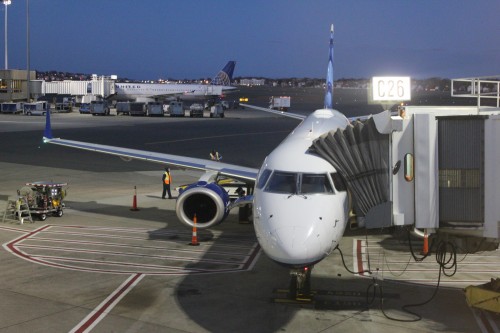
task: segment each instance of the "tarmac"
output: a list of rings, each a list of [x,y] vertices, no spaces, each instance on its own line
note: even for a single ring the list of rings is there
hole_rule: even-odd
[[[161,166],[138,162],[124,162],[117,158],[52,146],[46,147],[40,144],[44,122],[42,118],[0,115],[0,185],[0,210],[25,182],[40,180],[62,181],[69,183],[64,216],[31,223],[15,221],[0,222],[0,263],[0,332],[345,332],[499,332],[500,320],[498,315],[473,309],[467,305],[463,288],[469,285],[478,285],[500,276],[500,250],[458,256],[456,274],[444,275],[433,254],[420,262],[413,261],[406,235],[387,230],[368,233],[363,230],[346,232],[340,246],[343,256],[337,251],[315,266],[312,275],[313,301],[309,302],[290,301],[286,296],[289,280],[289,270],[271,261],[260,251],[251,223],[240,223],[236,211],[214,229],[197,231],[198,246],[192,246],[193,234],[176,220],[175,200],[161,200]],[[247,153],[265,157],[270,145],[282,139],[294,122],[245,111],[228,111],[225,119],[158,119],[125,117],[95,117],[72,113],[53,116],[53,127],[61,137],[145,149],[184,152],[195,157],[205,157],[214,145],[233,162],[247,161]],[[196,181],[199,172],[173,170],[174,187]],[[373,274],[351,274],[361,269],[370,270]],[[414,241],[413,247],[420,249],[422,244]],[[132,210],[135,196],[138,210]],[[135,133],[124,138],[126,131]],[[249,130],[249,136],[238,135]],[[241,151],[246,142],[250,148]]]

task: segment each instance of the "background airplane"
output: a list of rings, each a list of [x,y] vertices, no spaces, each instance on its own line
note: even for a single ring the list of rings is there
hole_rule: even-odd
[[[109,100],[120,101],[151,102],[157,101],[176,100],[190,101],[216,99],[221,97],[224,93],[235,89],[235,87],[230,86],[236,62],[230,60],[225,66],[212,80],[210,84],[175,84],[171,83],[159,84],[133,83],[115,83],[115,94],[110,97]]]
[[[192,228],[196,216],[198,228],[208,228],[222,222],[233,207],[252,203],[254,226],[258,241],[265,253],[274,261],[291,268],[291,286],[295,297],[308,293],[312,267],[331,253],[339,243],[347,223],[348,215],[348,197],[345,186],[335,168],[323,158],[308,152],[313,140],[330,131],[346,127],[350,122],[343,114],[331,108],[332,103],[325,100],[325,104],[328,108],[317,110],[307,117],[261,108],[256,109],[295,118],[302,121],[295,129],[264,161],[260,170],[214,161],[139,150],[61,139],[53,137],[48,112],[44,140],[48,143],[115,155],[128,159],[138,159],[167,165],[173,168],[200,170],[205,171],[197,182],[188,186],[180,192],[176,205],[176,211],[179,221]],[[231,203],[228,193],[218,182],[224,178],[236,179],[246,184],[249,190],[249,194]],[[327,86],[333,86],[333,25],[330,36],[330,54],[328,67]],[[332,91],[327,91],[328,98],[332,98]]]

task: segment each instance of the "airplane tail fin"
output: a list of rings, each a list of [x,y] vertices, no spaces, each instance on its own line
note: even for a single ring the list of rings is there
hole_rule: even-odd
[[[229,86],[231,83],[234,70],[236,63],[235,61],[229,61],[221,71],[215,76],[211,82],[212,85],[220,85]]]
[[[326,85],[326,91],[325,95],[324,108],[327,109],[333,109],[333,41],[334,27],[332,23],[331,28],[329,52],[329,58],[327,70]]]
[[[50,111],[49,108],[46,112],[46,124],[44,132],[44,138],[48,139],[52,139],[53,138],[51,126],[50,115]]]

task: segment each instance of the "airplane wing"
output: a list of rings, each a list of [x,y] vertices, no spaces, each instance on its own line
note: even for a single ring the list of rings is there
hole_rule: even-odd
[[[287,117],[300,120],[304,120],[307,116],[298,114],[281,111],[274,110],[269,108],[260,107],[241,103],[239,104],[242,106],[248,107],[259,111],[262,111],[274,114],[281,116]],[[363,121],[368,119],[373,116],[369,115],[364,115],[366,116],[362,116],[348,117],[347,118],[350,122],[357,121]]]
[[[45,143],[47,143],[85,150],[118,156],[127,159],[134,159],[158,163],[177,169],[183,169],[203,171],[214,173],[232,178],[241,180],[247,183],[251,183],[255,182],[258,173],[258,169],[245,167],[204,159],[194,158],[175,155],[141,150],[124,148],[120,147],[78,141],[68,140],[53,137],[50,122],[50,112],[46,113],[46,126],[43,139]]]
[[[269,108],[265,108],[246,104],[239,103],[242,106],[248,107],[253,109],[270,113],[295,119],[302,120],[304,120],[307,116],[303,115],[274,110]]]

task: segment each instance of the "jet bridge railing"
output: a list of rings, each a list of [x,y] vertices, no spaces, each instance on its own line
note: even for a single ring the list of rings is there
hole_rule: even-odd
[[[500,75],[496,76],[490,77],[467,78],[453,79],[451,82],[451,93],[452,97],[476,98],[478,107],[484,106],[481,100],[496,100],[496,108],[500,107]]]

